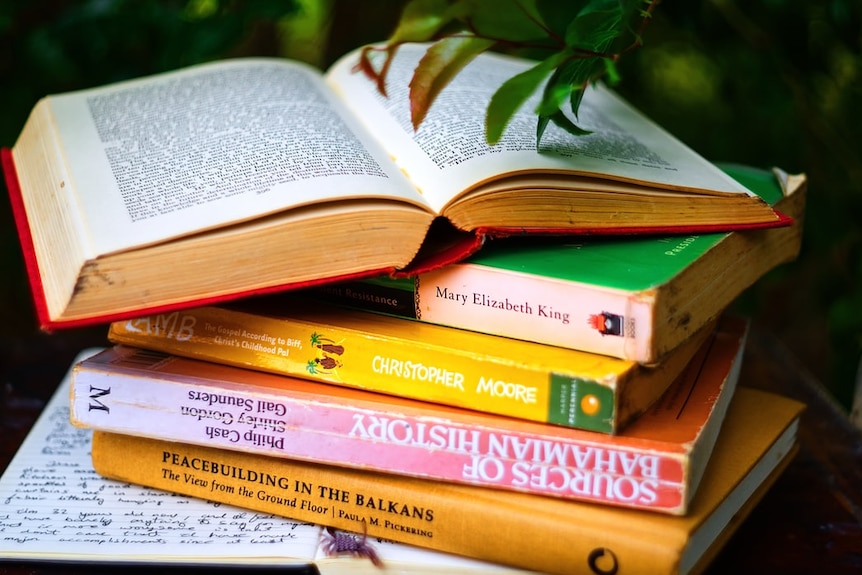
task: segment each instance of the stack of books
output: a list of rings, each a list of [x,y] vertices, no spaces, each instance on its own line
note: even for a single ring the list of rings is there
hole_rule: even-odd
[[[595,133],[576,139],[548,128],[541,151],[514,134],[492,149],[481,142],[481,121],[466,122],[482,87],[525,68],[526,62],[487,54],[471,64],[427,118],[432,127],[415,132],[405,123],[407,78],[418,53],[406,48],[393,67],[388,100],[351,72],[352,53],[321,78],[301,65],[265,60],[227,62],[42,100],[13,150],[4,150],[4,164],[42,325],[55,329],[108,321],[111,347],[76,363],[71,376],[70,422],[93,432],[92,465],[101,476],[325,526],[327,552],[359,555],[375,563],[374,537],[538,572],[695,573],[702,570],[787,464],[794,450],[799,403],[737,385],[749,326],[726,310],[748,286],[799,252],[805,177],[708,163],[604,88],[588,91],[580,110]]]

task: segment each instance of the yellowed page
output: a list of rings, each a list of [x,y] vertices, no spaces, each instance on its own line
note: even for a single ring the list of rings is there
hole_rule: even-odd
[[[57,130],[70,182],[63,188],[79,207],[84,229],[90,233],[84,250],[90,257],[156,242],[290,208],[346,198],[401,198],[420,206],[422,198],[376,145],[356,130],[355,120],[346,117],[314,68],[278,59],[238,59],[215,63],[85,91],[49,97],[50,111]]]

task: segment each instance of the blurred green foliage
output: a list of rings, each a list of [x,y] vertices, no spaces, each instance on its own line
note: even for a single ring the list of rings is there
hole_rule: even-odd
[[[622,80],[617,89],[661,125],[708,158],[808,173],[809,197],[803,252],[798,262],[774,271],[740,299],[738,307],[772,327],[814,375],[823,380],[845,406],[849,404],[862,345],[862,68],[862,4],[857,0],[668,0],[660,5],[644,35],[644,46],[626,55],[618,64]],[[388,37],[398,19],[404,0],[34,0],[30,2],[0,1],[0,146],[11,146],[36,100],[45,94],[73,90],[219,58],[248,55],[297,57],[323,67],[351,48]],[[18,245],[6,202],[0,202],[0,265],[4,271],[0,317],[4,327],[1,344],[36,330]]]
[[[297,3],[292,0],[239,0],[228,2],[216,0],[161,0],[152,2],[136,0],[38,0],[31,2],[4,2],[0,10],[0,43],[2,56],[0,75],[5,110],[0,127],[0,137],[6,142],[15,137],[35,100],[46,94],[102,84],[153,73],[214,59],[249,53],[275,55],[280,54],[276,31],[279,20],[297,11]]]
[[[862,100],[862,4],[856,0],[715,0],[703,2],[664,2],[645,35],[645,45],[621,62],[622,82],[617,88],[651,117],[708,158],[807,173],[809,189],[802,255],[795,264],[781,268],[763,280],[738,303],[745,311],[768,322],[815,375],[825,382],[846,407],[850,403],[862,346]]]

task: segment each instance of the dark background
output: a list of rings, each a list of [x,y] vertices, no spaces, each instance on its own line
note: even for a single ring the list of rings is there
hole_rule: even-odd
[[[771,273],[741,297],[734,306],[774,331],[846,408],[850,406],[862,344],[862,106],[862,4],[856,0],[678,0],[661,3],[644,35],[644,46],[621,59],[622,83],[617,87],[632,103],[709,159],[808,173],[809,189],[802,254],[798,260]],[[387,38],[399,15],[403,0],[172,0],[150,1],[114,0],[35,0],[28,2],[0,0],[0,146],[12,146],[34,104],[43,95],[103,84],[219,58],[248,55],[280,56],[303,59],[323,68],[352,47]],[[47,353],[71,359],[77,348],[104,343],[105,326],[44,334],[36,326],[16,233],[6,200],[0,202],[0,374],[6,387]]]

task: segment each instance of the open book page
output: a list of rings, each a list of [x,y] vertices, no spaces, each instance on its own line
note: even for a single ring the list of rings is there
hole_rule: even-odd
[[[540,90],[513,117],[500,142],[493,146],[486,144],[484,133],[485,112],[492,94],[506,80],[529,67],[528,61],[487,53],[470,63],[440,94],[417,131],[410,125],[409,84],[414,69],[425,49],[425,45],[406,44],[399,47],[387,77],[387,97],[379,94],[374,83],[353,69],[359,56],[355,52],[344,57],[331,68],[325,77],[360,118],[367,119],[371,130],[439,212],[463,190],[504,173],[550,171],[600,175],[615,179],[643,182],[674,189],[704,188],[729,192],[750,193],[710,163],[641,114],[609,90],[599,85],[588,90],[579,109],[578,125],[594,133],[577,138],[550,123],[543,136],[540,151],[536,150],[536,108]]]
[[[157,563],[305,565],[333,561],[321,551],[323,529],[319,526],[101,478],[93,469],[90,458],[91,431],[73,427],[69,420],[69,378],[67,374],[0,480],[0,560],[140,562]],[[442,572],[475,572],[497,568],[487,563],[371,538],[368,542],[382,561]],[[340,557],[333,560],[345,563],[345,573],[371,562],[363,558]],[[98,350],[88,350],[78,360]]]
[[[368,197],[405,199],[420,206],[424,201],[379,148],[366,137],[354,132],[355,120],[344,116],[316,70],[305,65],[274,59],[239,59],[204,65],[96,89],[49,97],[52,115],[62,142],[66,165],[84,222],[91,235],[91,256],[118,251],[292,207],[342,198]]]

